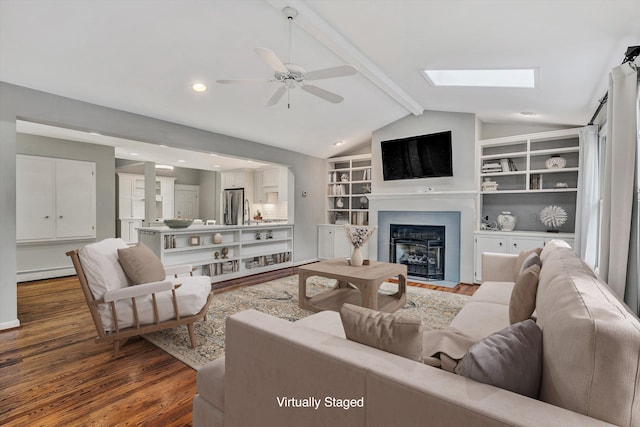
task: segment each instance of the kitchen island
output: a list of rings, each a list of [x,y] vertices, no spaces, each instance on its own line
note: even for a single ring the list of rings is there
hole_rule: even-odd
[[[270,223],[266,224],[232,226],[196,225],[181,229],[172,229],[165,226],[159,227],[144,227],[138,228],[139,241],[151,248],[166,266],[185,264],[190,264],[197,269],[197,273],[210,276],[213,283],[293,266],[293,224]]]

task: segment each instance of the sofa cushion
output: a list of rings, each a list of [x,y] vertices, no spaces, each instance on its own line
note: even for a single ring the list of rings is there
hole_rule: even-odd
[[[472,338],[477,341],[510,325],[507,304],[497,304],[492,302],[476,301],[472,297],[462,308],[452,321],[449,326],[461,331]],[[513,285],[511,283],[511,287],[506,288],[508,293]]]
[[[135,246],[126,248],[118,249],[118,255],[119,261],[127,276],[133,284],[140,284],[165,280],[166,275],[163,264],[158,257],[152,250],[142,243],[139,243]]]
[[[510,296],[514,285],[514,281],[508,282],[492,282],[487,281],[482,283],[473,294],[472,301],[477,302],[486,302],[498,304],[505,306],[508,306],[510,301]]]
[[[553,249],[546,246],[542,254],[543,264],[538,288],[536,308],[538,323],[543,332],[543,366],[540,399],[546,402],[618,425],[640,425],[640,322],[613,293],[605,283],[598,279],[588,266],[581,261],[567,245],[554,245]]]
[[[483,383],[492,385],[530,397],[536,398],[539,390],[542,365],[542,332],[533,320],[528,319],[522,322],[517,323],[495,333],[471,346],[456,368],[456,373]]]
[[[514,270],[513,279],[515,282],[522,271],[522,266],[525,261],[530,255],[534,253],[538,255],[541,255],[542,248],[536,248],[534,249],[520,252],[517,259]]]
[[[346,337],[340,314],[338,312],[330,310],[326,310],[311,315],[295,321],[296,326],[303,326],[335,336],[346,339]]]
[[[339,311],[347,339],[405,357],[417,361],[422,361],[422,324],[421,320],[394,313],[385,313],[350,304],[344,304]]]
[[[509,308],[509,318],[511,324],[523,321],[531,317],[535,309],[536,297],[540,270],[540,266],[534,264],[523,271],[518,278],[513,288],[510,299]]]

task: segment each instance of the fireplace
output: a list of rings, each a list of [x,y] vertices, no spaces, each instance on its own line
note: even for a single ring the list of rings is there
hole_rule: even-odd
[[[390,224],[389,260],[393,263],[403,264],[407,266],[408,276],[420,279],[439,280],[445,280],[445,226],[427,225]]]

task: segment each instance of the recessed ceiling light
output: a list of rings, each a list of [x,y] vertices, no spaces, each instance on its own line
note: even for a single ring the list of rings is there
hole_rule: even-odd
[[[167,148],[169,146],[162,144],[158,145],[161,147]]]
[[[174,167],[170,165],[158,164],[156,164],[155,167],[155,169],[162,170],[174,171]]]
[[[185,163],[186,161],[187,160],[179,159],[181,160],[177,160],[177,162],[181,163]]]
[[[139,153],[135,152],[130,152],[129,155],[134,156],[139,156]]]
[[[97,132],[89,132],[90,135],[99,136],[101,136],[101,134]]]
[[[423,74],[433,86],[454,86],[477,87],[500,87],[523,88],[535,88],[535,77],[536,73],[534,69],[485,69],[479,70],[475,70],[423,70]]]
[[[342,141],[337,141],[332,144],[334,146],[340,146],[344,144],[344,141],[340,140]]]
[[[247,160],[248,163],[253,163],[253,160]]]
[[[214,153],[210,153],[209,155],[214,157],[218,156],[218,155]]]
[[[203,83],[199,82],[192,84],[192,89],[196,92],[201,93],[206,91],[207,90],[207,86]]]
[[[532,117],[537,115],[537,113],[528,111],[524,111],[519,113],[520,115],[528,117]]]

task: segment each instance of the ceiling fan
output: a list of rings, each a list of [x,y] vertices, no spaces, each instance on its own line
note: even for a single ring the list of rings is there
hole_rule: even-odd
[[[289,96],[290,89],[298,88],[332,103],[339,103],[343,101],[343,97],[314,85],[307,84],[308,81],[312,81],[353,75],[357,73],[357,69],[351,65],[344,65],[306,72],[304,68],[296,64],[291,63],[291,27],[293,19],[298,15],[298,11],[291,7],[285,7],[282,12],[289,22],[289,63],[283,63],[273,51],[263,47],[257,47],[253,50],[275,71],[273,78],[217,80],[217,83],[227,84],[240,83],[252,83],[275,82],[281,84],[267,101],[265,106],[272,106],[277,104],[286,92]],[[290,102],[287,107],[290,108]]]

